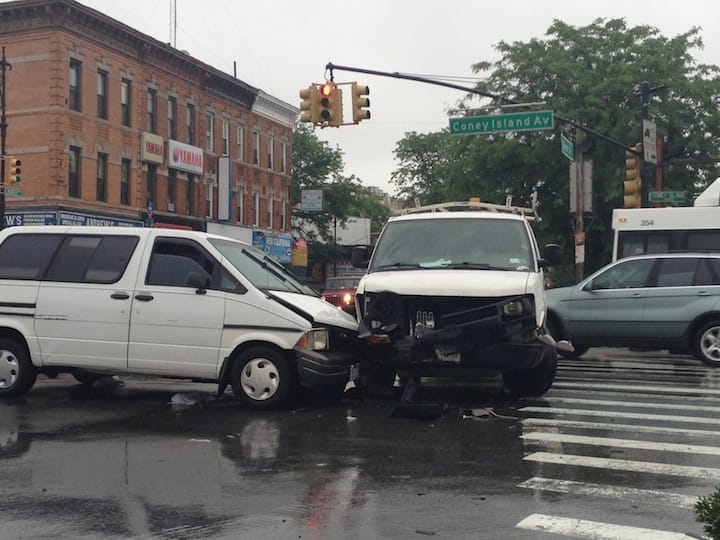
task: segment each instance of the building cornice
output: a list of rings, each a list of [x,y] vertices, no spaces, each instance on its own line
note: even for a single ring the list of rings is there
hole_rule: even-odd
[[[258,90],[252,110],[255,113],[275,121],[289,128],[294,128],[299,113],[299,109],[266,93],[262,90]]]

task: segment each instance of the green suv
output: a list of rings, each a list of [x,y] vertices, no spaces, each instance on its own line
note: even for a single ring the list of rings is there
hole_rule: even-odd
[[[580,356],[593,346],[616,347],[628,347],[640,349],[668,349],[672,352],[690,352],[699,360],[712,367],[720,367],[720,254],[683,253],[646,255],[623,258],[604,267],[577,285],[547,290],[548,328],[555,339],[571,339],[575,352],[558,351],[563,356]]]

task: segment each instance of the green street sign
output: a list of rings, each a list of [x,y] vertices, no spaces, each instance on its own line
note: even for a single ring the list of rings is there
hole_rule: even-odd
[[[554,128],[554,117],[552,111],[533,111],[505,114],[458,118],[451,118],[449,122],[450,134],[468,135],[473,134],[486,134],[519,131],[546,130]]]
[[[562,134],[560,135],[561,147],[561,152],[565,157],[571,161],[574,161],[574,145],[571,140],[566,137]]]
[[[649,202],[654,203],[665,203],[669,202],[678,203],[684,203],[687,199],[687,195],[685,191],[651,191],[648,193],[649,197]]]
[[[9,195],[22,196],[22,190],[18,188],[5,187],[5,194]]]

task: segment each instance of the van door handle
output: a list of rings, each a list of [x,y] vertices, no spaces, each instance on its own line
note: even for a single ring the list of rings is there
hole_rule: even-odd
[[[117,299],[124,300],[129,298],[129,294],[125,292],[116,292],[110,295],[112,299]]]
[[[137,294],[134,298],[140,301],[150,301],[154,299],[154,297],[150,294]]]

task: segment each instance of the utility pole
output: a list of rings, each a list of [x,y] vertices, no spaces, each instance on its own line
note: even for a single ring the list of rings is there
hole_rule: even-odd
[[[5,228],[5,173],[6,167],[5,163],[6,159],[6,133],[7,129],[6,116],[6,70],[12,68],[6,60],[4,45],[2,48],[2,56],[0,59],[0,229]]]
[[[649,120],[649,97],[650,93],[660,90],[665,89],[667,85],[659,85],[651,88],[648,81],[644,81],[634,90],[634,95],[639,95],[641,98],[641,126],[644,124],[643,120]],[[644,146],[641,148],[641,207],[649,206],[649,197],[650,185],[649,168],[644,156]],[[640,140],[643,146],[644,140],[641,127],[641,137]]]

